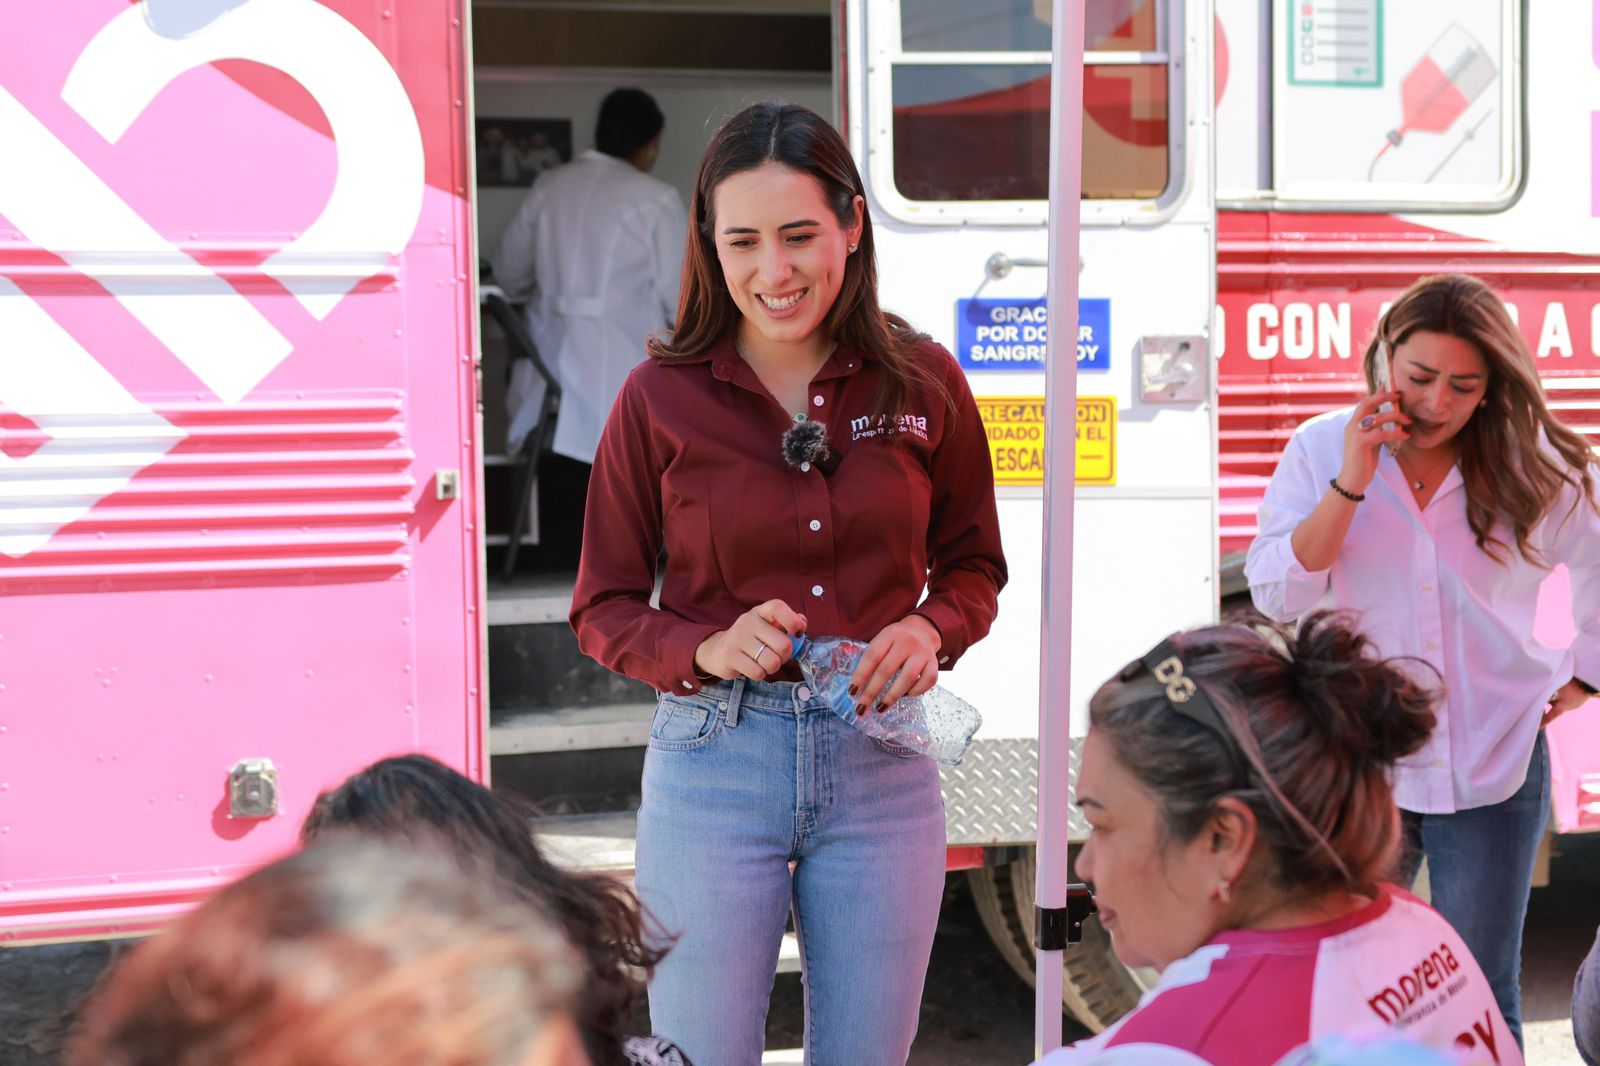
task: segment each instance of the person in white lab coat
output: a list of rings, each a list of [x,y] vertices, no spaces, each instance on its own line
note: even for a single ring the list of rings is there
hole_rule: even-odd
[[[526,300],[530,335],[563,390],[551,457],[541,473],[541,513],[553,519],[569,515],[580,525],[588,474],[605,420],[626,375],[645,357],[645,338],[668,327],[676,314],[688,212],[676,188],[647,174],[659,154],[664,118],[655,100],[641,89],[613,90],[602,103],[596,129],[595,145],[570,162],[540,175],[505,235],[493,264],[495,279],[512,301]],[[537,417],[543,384],[524,361],[514,365],[507,399],[510,417],[506,451],[518,455]],[[555,539],[575,546],[577,541],[558,530]]]
[[[1411,849],[1400,873],[1409,882],[1426,854],[1433,905],[1458,930],[1486,973],[1514,1036],[1521,1044],[1519,978],[1522,932],[1537,851],[1550,809],[1550,767],[1543,726],[1586,701],[1600,684],[1600,509],[1596,503],[1596,460],[1588,442],[1551,413],[1532,356],[1500,297],[1480,280],[1460,274],[1424,278],[1399,297],[1379,321],[1363,362],[1371,394],[1353,406],[1314,418],[1296,429],[1266,491],[1245,570],[1256,606],[1275,619],[1290,620],[1319,607],[1359,611],[1362,628],[1383,656],[1408,658],[1442,679],[1446,690],[1429,744],[1395,767],[1395,794]],[[1548,647],[1533,634],[1540,586],[1557,563],[1570,568],[1576,636],[1568,647]]]

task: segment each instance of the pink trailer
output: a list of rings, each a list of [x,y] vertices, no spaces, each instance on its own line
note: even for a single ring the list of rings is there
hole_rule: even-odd
[[[0,942],[125,934],[147,929],[218,885],[294,846],[298,824],[319,790],[385,753],[424,750],[480,779],[485,775],[474,293],[466,138],[466,25],[461,0],[411,4],[357,0],[77,0],[69,4],[0,0],[0,342]]]

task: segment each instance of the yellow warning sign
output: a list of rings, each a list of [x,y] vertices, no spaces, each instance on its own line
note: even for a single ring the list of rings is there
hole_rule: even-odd
[[[1115,397],[1099,396],[1078,396],[1076,406],[1076,454],[1075,483],[1081,485],[1115,485],[1116,480],[1117,401]]]
[[[1042,485],[1044,476],[1045,432],[1045,405],[1043,397],[980,396],[975,398],[988,438],[996,485],[1014,486]],[[1117,402],[1115,397],[1082,397],[1077,397],[1076,483],[1083,485],[1114,485],[1116,481],[1116,446]]]

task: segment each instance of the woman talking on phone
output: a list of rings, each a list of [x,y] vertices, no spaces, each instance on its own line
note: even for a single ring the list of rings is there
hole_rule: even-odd
[[[807,1061],[868,1066],[904,1063],[912,1040],[944,882],[944,815],[936,763],[853,728],[807,687],[791,661],[790,636],[803,632],[871,640],[851,678],[858,716],[927,690],[990,627],[1005,578],[986,437],[962,371],[947,352],[878,307],[872,231],[860,178],[841,136],[814,112],[788,104],[757,104],[735,116],[711,139],[696,181],[676,329],[626,381],[603,432],[591,484],[572,620],[584,653],[660,692],[644,767],[637,847],[637,893],[678,940],[648,987],[653,1026],[702,1066],[753,1066],[763,1055],[766,1012],[786,920],[792,909],[805,972]],[[667,554],[657,602],[651,598],[661,550]],[[797,429],[805,429],[810,448],[796,455]]]
[[[1295,432],[1267,489],[1245,570],[1257,608],[1282,621],[1323,606],[1352,610],[1381,654],[1426,662],[1445,680],[1437,725],[1426,747],[1396,766],[1395,795],[1410,846],[1399,873],[1409,882],[1427,857],[1433,905],[1455,926],[1482,965],[1512,1033],[1521,1044],[1519,977],[1522,933],[1536,853],[1549,809],[1549,762],[1542,726],[1588,699],[1600,682],[1600,527],[1590,444],[1550,414],[1531,354],[1497,294],[1472,276],[1446,275],[1423,278],[1398,298],[1380,320],[1364,357],[1370,394],[1354,406],[1313,418]],[[1570,567],[1577,635],[1570,648],[1549,648],[1532,636],[1539,587],[1558,563]]]

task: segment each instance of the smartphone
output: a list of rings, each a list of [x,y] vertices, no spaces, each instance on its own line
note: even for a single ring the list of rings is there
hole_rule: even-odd
[[[1393,391],[1390,362],[1387,345],[1380,340],[1377,347],[1374,369],[1375,392],[1382,393]],[[1392,455],[1397,455],[1400,441],[1387,441],[1384,445]],[[1383,402],[1378,409],[1379,414],[1391,412],[1396,408],[1392,402]],[[1386,431],[1392,429],[1396,424],[1392,421],[1382,423],[1382,428]]]

